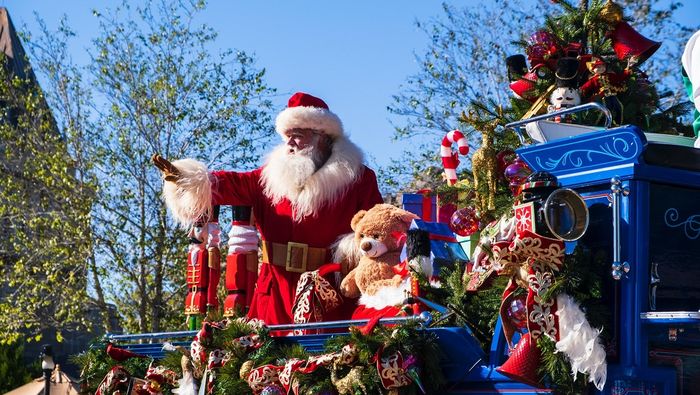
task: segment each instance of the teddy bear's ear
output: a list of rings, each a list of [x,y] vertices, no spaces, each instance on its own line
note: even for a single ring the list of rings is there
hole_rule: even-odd
[[[367,212],[366,210],[360,210],[354,215],[351,221],[351,228],[354,232],[356,230],[356,226],[360,220],[364,217]]]
[[[413,213],[401,209],[397,209],[395,212],[395,216],[399,218],[400,220],[408,225],[410,225],[413,220],[416,219],[420,219],[420,217]]]

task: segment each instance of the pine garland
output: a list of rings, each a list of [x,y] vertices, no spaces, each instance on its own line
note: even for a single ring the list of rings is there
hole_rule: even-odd
[[[423,329],[416,323],[411,322],[389,327],[378,325],[369,335],[364,335],[356,328],[352,328],[347,336],[333,336],[328,339],[323,354],[337,352],[350,343],[360,352],[357,361],[351,365],[337,367],[336,376],[342,378],[358,365],[362,372],[354,387],[357,391],[381,394],[389,392],[382,385],[376,366],[376,359],[380,349],[384,356],[399,351],[404,358],[416,357],[419,362],[419,370],[430,374],[421,374],[424,387],[432,393],[444,387],[444,379],[439,362],[440,352],[435,335]],[[273,339],[265,328],[255,329],[245,322],[234,320],[222,330],[214,330],[210,341],[204,348],[208,352],[218,348],[232,353],[231,358],[223,367],[214,370],[214,394],[253,394],[245,378],[240,376],[243,363],[249,361],[256,367],[268,364],[283,365],[290,359],[306,360],[314,354],[307,352],[300,344],[289,344],[283,339]],[[135,377],[143,377],[151,360],[133,358],[121,363],[111,360],[101,348],[95,347],[73,358],[74,362],[83,368],[82,377],[87,381],[89,392],[94,392],[102,379],[113,366],[121,365]],[[334,388],[332,366],[321,367],[309,374],[294,373],[294,379],[298,381],[300,394],[334,393]],[[252,333],[259,334],[262,346],[248,354],[232,340]],[[166,356],[157,363],[181,375],[181,352],[166,352]],[[415,384],[398,388],[398,394],[418,394],[417,388]],[[172,389],[163,387],[164,393],[168,395]]]

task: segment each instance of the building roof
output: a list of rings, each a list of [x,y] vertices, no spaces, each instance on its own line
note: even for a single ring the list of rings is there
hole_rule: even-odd
[[[60,370],[60,365],[56,365],[50,380],[50,393],[53,395],[79,395],[79,382]],[[45,382],[43,377],[34,380],[5,394],[6,395],[41,395],[44,391]]]
[[[34,79],[33,73],[27,59],[26,54],[12,22],[7,9],[4,7],[0,7],[0,50],[8,57],[8,64],[14,74],[22,78],[27,77],[27,72],[30,73],[29,77]]]

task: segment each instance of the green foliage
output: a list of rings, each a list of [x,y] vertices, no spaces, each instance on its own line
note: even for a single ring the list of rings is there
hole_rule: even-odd
[[[382,347],[382,355],[387,355],[393,352],[399,351],[404,359],[410,356],[417,357],[421,365],[421,370],[425,373],[421,375],[428,393],[433,393],[445,385],[445,379],[438,361],[441,355],[435,335],[420,329],[416,324],[407,323],[391,327],[377,326],[369,335],[364,335],[356,328],[351,329],[349,337],[331,337],[326,345],[326,350],[332,352],[338,352],[347,344],[353,344],[358,348],[359,352],[358,364],[371,367],[375,366],[377,351]],[[361,381],[369,393],[383,393],[377,370],[370,368],[364,370]],[[407,388],[400,388],[402,392],[414,390],[414,385]]]
[[[134,7],[125,1],[118,7],[94,12],[100,26],[99,33],[88,50],[93,61],[87,65],[75,65],[67,55],[66,48],[74,34],[65,19],[55,33],[42,24],[42,34],[30,42],[33,55],[50,88],[47,99],[81,163],[79,170],[97,183],[95,204],[90,217],[94,238],[93,255],[88,261],[89,274],[96,301],[106,315],[108,302],[117,306],[125,332],[145,332],[182,327],[186,241],[185,233],[176,229],[160,198],[162,185],[159,173],[150,162],[150,157],[157,152],[170,159],[189,157],[207,161],[212,167],[247,168],[256,163],[265,142],[270,138],[271,122],[269,97],[273,91],[264,84],[265,70],[256,68],[254,59],[243,51],[228,50],[215,54],[210,51],[218,41],[216,33],[198,20],[205,3],[198,1],[151,0]],[[110,329],[106,318],[102,325]]]
[[[0,375],[3,379],[0,382],[0,393],[6,393],[28,382],[33,378],[22,357],[24,348],[22,342],[15,342],[13,343],[0,345]]]
[[[509,279],[504,276],[493,276],[486,285],[475,292],[467,292],[462,278],[464,270],[456,269],[444,272],[442,276],[445,280],[445,287],[438,289],[434,289],[432,294],[428,298],[448,307],[456,312],[454,319],[451,324],[458,326],[469,326],[480,343],[482,349],[488,350],[495,332],[495,327],[497,320],[503,291]]]
[[[555,342],[549,336],[542,336],[537,339],[537,346],[542,355],[541,364],[538,368],[538,373],[544,378],[544,382],[553,383],[552,388],[555,394],[589,394],[587,381],[583,374],[577,373],[575,377],[571,373],[571,368],[569,362],[564,354],[556,350]]]
[[[31,70],[11,70],[7,58],[0,54],[0,101],[3,105],[0,115],[0,223],[4,232],[0,242],[0,296],[0,326],[4,329],[0,334],[0,344],[12,343],[22,337],[39,341],[42,329],[57,328],[57,341],[62,341],[61,332],[86,326],[83,311],[88,300],[86,290],[86,263],[92,245],[90,227],[90,211],[94,196],[94,186],[90,180],[80,179],[65,139],[58,131],[54,120]]]
[[[622,82],[618,84],[624,87],[623,91],[615,95],[616,99],[606,98],[607,102],[595,95],[591,97],[582,97],[582,102],[597,101],[609,105],[613,100],[620,109],[610,108],[613,112],[613,126],[628,124],[634,124],[650,132],[692,135],[692,131],[689,126],[680,121],[683,111],[688,111],[691,107],[681,99],[682,93],[680,89],[672,100],[662,103],[656,87],[639,67],[637,62],[629,60],[619,60],[613,50],[612,25],[606,21],[602,12],[605,7],[605,1],[594,0],[579,4],[578,8],[565,1],[558,2],[560,9],[546,16],[543,27],[538,30],[550,33],[555,37],[559,48],[563,48],[570,43],[582,44],[582,53],[592,55],[606,62],[606,72],[616,75],[628,74]],[[539,77],[535,97],[546,95],[546,87],[555,83],[554,73],[549,72]],[[577,114],[577,122],[590,125],[601,124],[600,114]],[[591,73],[579,74],[578,86],[596,77]],[[518,43],[521,48],[521,52],[525,52],[528,43],[522,40]],[[529,102],[514,97],[510,103],[522,102],[526,107]],[[520,109],[519,118],[526,114],[522,107],[514,105]],[[630,23],[636,26],[636,20],[629,18]],[[677,52],[677,63],[681,52]],[[659,19],[658,24],[664,23]]]
[[[604,286],[603,276],[607,276],[609,271],[609,260],[602,256],[595,256],[589,251],[577,245],[572,254],[566,255],[560,272],[555,276],[553,284],[542,297],[546,299],[554,298],[561,293],[566,293],[575,299],[582,307],[591,326],[595,328],[604,328],[610,326],[612,313],[608,304],[603,302],[606,296]],[[602,331],[602,337],[610,336],[610,331]]]

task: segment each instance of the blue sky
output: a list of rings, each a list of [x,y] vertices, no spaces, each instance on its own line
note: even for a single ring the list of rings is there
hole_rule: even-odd
[[[286,99],[298,89],[322,97],[342,119],[351,137],[368,155],[374,164],[386,164],[390,155],[396,156],[406,144],[391,142],[392,129],[386,108],[391,102],[391,95],[399,92],[399,87],[409,75],[418,72],[418,66],[414,59],[414,51],[421,53],[427,42],[424,34],[416,28],[414,22],[417,18],[423,20],[441,15],[441,1],[409,0],[380,2],[370,1],[336,2],[288,1],[210,1],[202,16],[204,21],[219,33],[218,43],[221,48],[237,48],[256,55],[258,66],[267,68],[267,84],[277,89],[276,108],[280,110],[286,105]],[[78,35],[77,46],[72,50],[75,61],[86,61],[84,48],[89,47],[89,39],[97,34],[97,20],[92,15],[92,8],[102,9],[103,5],[116,5],[116,1],[89,2],[82,0],[65,0],[58,2],[34,0],[0,0],[0,5],[7,7],[15,25],[19,30],[25,23],[30,31],[36,31],[35,11],[45,20],[49,28],[54,28],[63,14],[67,15]],[[460,4],[470,4],[474,1],[461,1]]]
[[[282,110],[290,94],[300,89],[323,98],[340,117],[352,138],[368,155],[372,164],[387,165],[389,157],[397,157],[408,142],[392,142],[392,128],[386,107],[407,77],[420,70],[413,53],[423,53],[427,43],[426,36],[413,24],[416,19],[424,21],[442,15],[441,2],[425,0],[351,1],[245,1],[211,0],[201,18],[219,33],[219,48],[237,48],[256,55],[258,66],[266,68],[268,85],[278,89],[279,95],[274,98],[277,110]],[[0,0],[0,5],[7,7],[17,29],[26,24],[30,31],[37,31],[33,11],[38,13],[54,29],[61,16],[66,13],[79,36],[72,53],[77,62],[86,62],[85,48],[89,46],[89,39],[97,35],[97,21],[90,10],[118,4],[115,0],[94,1],[76,0],[51,1],[39,0]],[[686,0],[678,19],[681,23],[696,25],[700,2]],[[463,6],[480,4],[474,0],[452,0],[447,3]]]

